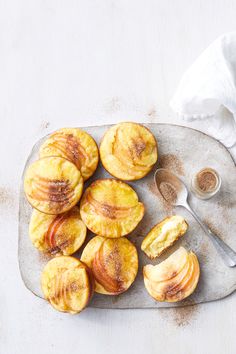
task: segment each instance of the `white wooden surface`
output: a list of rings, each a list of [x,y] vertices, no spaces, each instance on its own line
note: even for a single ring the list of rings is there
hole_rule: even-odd
[[[0,270],[0,352],[5,354],[54,353],[113,354],[134,352],[139,353],[191,354],[196,353],[232,354],[236,352],[235,326],[236,316],[236,294],[221,301],[181,310],[155,310],[109,311],[89,309],[77,316],[71,316],[54,312],[44,301],[34,297],[24,287],[19,274],[17,262],[17,231],[18,187],[23,164],[34,141],[48,132],[63,126],[80,126],[107,123],[125,120],[160,122],[178,122],[168,107],[168,103],[185,69],[208,44],[223,32],[235,30],[236,1],[226,0],[83,0],[36,0],[0,0],[0,118],[1,122],[0,137],[0,225],[1,229]],[[199,124],[200,129],[205,127]]]

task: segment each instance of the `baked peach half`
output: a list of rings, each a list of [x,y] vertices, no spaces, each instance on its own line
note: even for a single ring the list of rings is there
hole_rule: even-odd
[[[143,269],[144,283],[148,292],[156,301],[175,302],[181,301],[191,295],[194,291],[198,283],[200,274],[200,269],[197,257],[193,252],[188,252],[185,248],[181,247],[164,261],[157,265],[146,265]]]
[[[29,203],[36,209],[44,213],[51,214],[58,214],[66,212],[74,206],[79,200],[81,196],[83,188],[83,178],[78,168],[72,162],[60,157],[45,157],[34,162],[27,168],[24,178],[24,190]]]
[[[65,158],[74,163],[81,172],[84,180],[86,180],[91,176],[92,176],[96,169],[98,164],[99,156],[98,149],[96,143],[92,137],[86,132],[81,129],[77,128],[64,128],[57,131],[50,135],[48,139],[43,143],[40,149],[40,158],[51,156],[57,156]]]
[[[126,291],[134,281],[138,270],[138,257],[136,248],[128,239],[124,238],[112,239],[96,236],[90,240],[84,249],[82,254],[81,259],[92,270],[95,280],[95,292],[108,295],[117,295]]]
[[[124,122],[111,127],[105,134],[100,145],[100,155],[103,166],[110,174],[119,179],[128,181],[137,180],[148,174],[157,160],[158,156],[158,150],[155,138],[149,129],[140,124],[129,122]]]
[[[57,215],[50,215],[39,212],[35,209],[32,214],[29,226],[29,236],[34,246],[39,250],[55,256],[62,255],[70,255],[76,252],[82,245],[86,237],[87,229],[80,216],[79,208],[76,206],[69,211],[65,213]]]
[[[187,223],[182,216],[174,215],[166,218],[161,222],[156,225],[152,228],[144,239],[141,245],[141,248],[146,254],[149,258],[153,259],[159,256],[172,245],[182,236],[185,234],[188,228],[188,224]]]
[[[126,235],[134,230],[143,217],[144,213],[144,206],[138,199],[136,192],[127,184],[118,180],[112,179],[101,179],[93,182],[85,191],[81,200],[80,207],[81,218],[89,229],[96,234],[104,237],[117,238]]]
[[[66,256],[60,256],[49,261],[42,272],[41,283],[42,290],[45,298],[56,310],[73,314],[81,312],[88,304],[93,294],[94,286],[93,277],[89,268],[83,263],[74,257]]]

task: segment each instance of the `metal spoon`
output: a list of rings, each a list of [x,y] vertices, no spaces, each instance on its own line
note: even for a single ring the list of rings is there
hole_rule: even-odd
[[[210,239],[226,265],[229,267],[234,267],[236,264],[236,252],[233,250],[206,226],[191,208],[188,202],[188,190],[186,186],[182,180],[170,171],[166,169],[157,169],[154,175],[154,180],[157,188],[165,201],[172,205],[185,207],[192,215],[200,225]]]

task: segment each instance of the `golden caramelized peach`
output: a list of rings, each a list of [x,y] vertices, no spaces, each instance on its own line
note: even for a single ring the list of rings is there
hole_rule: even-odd
[[[122,180],[136,180],[141,178],[148,174],[158,159],[157,143],[152,133],[144,126],[136,123],[128,122],[124,122],[111,127],[105,134],[100,146],[100,155],[103,166],[110,174]]]
[[[83,179],[86,180],[94,173],[97,167],[99,158],[98,149],[95,141],[89,134],[82,130],[78,128],[64,128],[57,131],[50,135],[48,139],[43,143],[40,149],[40,158],[51,156],[57,156],[65,158],[74,163],[81,172]]]
[[[188,226],[187,222],[185,221],[183,217],[178,215],[175,215],[170,217],[165,218],[164,220],[153,227],[144,239],[142,243],[141,248],[146,254],[149,258],[153,259],[159,256],[176,241],[182,236],[186,233]]]
[[[125,238],[112,239],[96,236],[90,240],[84,249],[82,254],[81,259],[92,270],[95,280],[95,291],[98,293],[110,295],[117,295],[126,291],[134,281],[138,270],[138,257],[136,248],[130,241]]]
[[[93,277],[89,268],[76,258],[67,256],[60,256],[49,261],[42,272],[41,281],[42,290],[45,298],[56,310],[73,314],[81,312],[86,307],[92,296],[94,287]]]
[[[123,182],[113,179],[101,179],[93,182],[86,190],[83,195],[80,205],[80,209],[81,217],[89,230],[101,236],[115,238],[126,235],[134,230],[143,217],[144,213],[144,207],[142,203],[138,201],[138,197],[135,191],[130,186]]]
[[[181,247],[164,261],[155,266],[151,265],[147,265],[143,267],[144,284],[149,294],[156,300],[162,302],[162,301],[169,302],[177,302],[182,300],[191,295],[194,291],[198,283],[200,274],[200,269],[197,257],[193,252],[188,252],[185,248]]]
[[[59,214],[67,211],[73,207],[79,200],[81,196],[83,188],[83,179],[79,170],[72,162],[60,157],[47,157],[36,161],[30,165],[26,171],[24,179],[24,188],[26,196],[30,204],[36,209],[44,213],[51,214]]]
[[[45,214],[40,212],[35,209],[32,214],[29,226],[29,234],[32,242],[35,247],[41,251],[47,252],[52,255],[70,255],[76,252],[82,245],[86,237],[87,228],[81,219],[79,209],[76,205],[69,211],[65,213],[57,215],[51,215]]]

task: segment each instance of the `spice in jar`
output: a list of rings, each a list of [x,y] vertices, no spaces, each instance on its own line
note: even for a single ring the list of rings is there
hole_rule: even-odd
[[[220,188],[221,182],[221,180],[219,175],[214,169],[210,168],[205,168],[197,172],[193,177],[191,187],[192,190],[199,198],[204,199],[208,199],[217,193]]]

